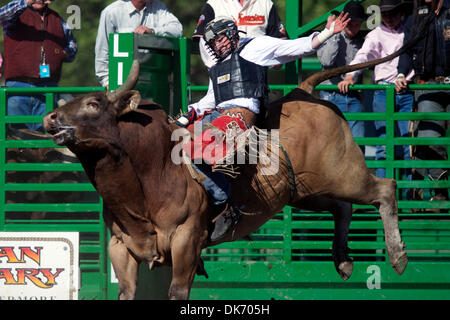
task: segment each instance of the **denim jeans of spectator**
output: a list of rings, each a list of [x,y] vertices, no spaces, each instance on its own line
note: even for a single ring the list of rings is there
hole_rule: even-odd
[[[34,116],[39,115],[46,115],[46,110],[45,95],[8,95],[7,104],[7,115],[15,116],[32,115]],[[33,130],[39,131],[43,131],[42,123],[28,123],[24,124],[10,124],[10,126],[17,129],[22,128],[27,128]],[[23,88],[33,88],[38,86],[31,84],[17,81],[8,81],[5,83],[6,87]],[[56,83],[48,83],[40,85],[38,87],[53,87],[57,85]]]
[[[414,96],[412,93],[396,94],[395,97],[395,112],[411,112],[414,104]],[[386,90],[378,90],[374,92],[373,105],[373,112],[386,112]],[[409,137],[408,120],[396,121],[395,126],[395,137]],[[395,151],[396,157],[405,160],[411,160],[410,151],[410,145],[403,145],[401,146],[396,146]],[[377,137],[382,137],[383,139],[386,135],[386,125],[385,121],[374,121]],[[376,160],[386,160],[386,149],[384,145],[378,145],[376,148]],[[377,168],[376,173],[376,177],[385,177],[386,173],[384,168]],[[411,180],[411,170],[409,169],[405,171],[406,179]]]
[[[450,112],[450,91],[422,90],[416,90],[416,97],[418,112]],[[439,137],[446,136],[446,130],[448,126],[445,120],[433,120],[423,120],[419,121],[417,135],[419,137]],[[418,160],[447,160],[448,158],[446,146],[442,145],[429,145],[425,146],[417,146],[415,155]],[[443,180],[447,179],[448,175],[446,170],[439,168],[419,168],[415,171],[421,176],[417,178],[422,179],[426,176],[433,180]],[[446,189],[435,189],[435,195],[439,194],[447,198],[448,196]],[[436,84],[436,82],[427,82],[430,84]]]
[[[332,91],[320,91],[320,95],[321,99],[329,101],[333,103],[344,113],[355,113],[363,111],[363,106],[360,100],[356,95],[350,94],[342,94],[338,92]],[[348,123],[354,138],[360,137],[364,137],[364,121],[348,121]],[[365,148],[362,144],[360,147],[363,153],[365,152]]]

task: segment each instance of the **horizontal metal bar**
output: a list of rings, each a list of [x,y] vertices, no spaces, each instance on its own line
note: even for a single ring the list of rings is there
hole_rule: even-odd
[[[3,166],[5,171],[84,171],[82,165],[79,163],[7,163]]]
[[[406,249],[409,250],[444,250],[450,248],[450,243],[441,241],[439,242],[418,242],[408,241]],[[331,249],[332,245],[332,241],[302,241],[298,242],[292,242],[292,249],[296,250],[303,249]],[[369,250],[384,249],[386,248],[384,240],[378,241],[348,241],[348,246],[353,250],[362,250],[364,249]]]
[[[49,138],[48,140],[6,140],[4,144],[6,149],[7,148],[64,148],[66,147],[56,145],[50,137]]]
[[[450,181],[448,180],[433,181],[431,180],[397,180],[397,187],[400,188],[450,188]]]
[[[4,118],[4,122],[7,123],[41,123],[43,119],[44,116],[39,116],[25,115],[23,116],[5,116]]]
[[[359,138],[359,137],[354,139],[358,144],[367,145],[384,145],[391,141],[395,145],[450,145],[450,138],[448,137],[431,138],[429,137],[413,138],[401,137],[389,139],[385,137],[381,138],[377,137],[369,137]]]
[[[394,272],[388,260],[384,261],[354,261],[355,267],[351,278],[344,282],[336,272],[332,261],[293,261],[289,263],[272,261],[243,262],[227,261],[205,261],[205,268],[208,272],[210,278],[196,277],[193,287],[194,292],[202,284],[209,292],[218,288],[222,285],[237,290],[245,290],[251,280],[254,284],[265,283],[273,295],[274,288],[280,285],[290,285],[294,292],[303,291],[309,292],[318,288],[321,292],[329,290],[321,297],[327,299],[342,299],[344,288],[348,291],[351,285],[358,284],[354,297],[361,296],[361,291],[380,294],[380,298],[389,299],[393,288],[385,289],[388,284],[392,285],[403,284],[408,286],[403,292],[411,294],[411,291],[416,291],[416,299],[431,299],[427,296],[435,290],[426,290],[426,296],[423,290],[419,290],[415,285],[445,284],[450,281],[450,275],[448,271],[450,267],[450,261],[429,263],[431,262],[410,261],[404,274],[400,276]],[[367,290],[368,266],[379,265],[383,281],[382,282],[383,294],[378,292],[382,290]],[[444,292],[445,297],[449,297],[448,288],[440,291],[441,299]],[[263,288],[256,289],[251,287],[252,297]],[[229,289],[223,298],[224,300],[227,293],[229,298]],[[405,298],[404,294],[396,299]],[[297,298],[302,299],[301,295]]]
[[[385,90],[395,86],[394,85],[380,84],[360,84],[358,85],[349,86],[349,90]],[[409,85],[409,89],[414,90],[450,90],[450,85],[442,84],[425,84],[423,85]],[[298,85],[269,85],[270,90],[280,90],[293,89],[298,87]],[[206,91],[209,87],[206,85],[188,85],[186,89],[193,91]],[[337,85],[319,85],[315,87],[315,90],[332,90],[334,91],[339,90]]]
[[[332,240],[301,240],[299,241],[292,241],[291,246],[291,250],[331,250],[332,246]],[[220,249],[225,250],[225,249],[234,250],[248,250],[257,249],[264,250],[283,249],[283,247],[277,248],[270,247],[273,242],[263,242],[255,244],[255,242],[233,242],[220,245]],[[450,248],[450,242],[442,241],[429,241],[425,242],[413,241],[408,241],[407,246],[407,250],[444,250]],[[379,241],[348,241],[349,247],[353,250],[360,250],[365,249],[369,250],[382,249],[386,248],[384,240],[380,239]],[[237,254],[237,252],[232,252],[228,253],[223,251],[219,253],[221,256]],[[250,255],[254,255],[258,253],[247,252],[240,253],[240,254]],[[269,256],[273,253],[269,251],[265,254]],[[215,248],[219,248],[219,246]]]
[[[349,90],[382,90],[391,89],[395,88],[395,85],[391,84],[359,84],[357,85],[349,86]],[[418,85],[412,84],[407,87],[412,90],[450,90],[450,85],[446,84],[428,84]],[[317,90],[339,90],[338,85],[319,85],[314,88]]]
[[[88,183],[8,183],[4,185],[4,191],[59,191],[57,192],[66,191],[96,191],[92,184]]]
[[[395,160],[388,163],[395,168],[450,168],[450,161],[446,160]],[[366,165],[370,168],[380,168],[384,167],[388,164],[387,160],[366,160]]]
[[[10,232],[20,231],[31,232],[37,232],[54,231],[56,230],[62,232],[80,232],[81,229],[84,232],[102,232],[105,225],[98,223],[100,224],[52,224],[47,222],[47,224],[32,224],[34,223],[26,224],[20,224],[10,223],[4,224],[4,230],[1,231]]]
[[[100,263],[90,264],[81,264],[80,262],[80,267],[81,271],[97,271],[101,270],[101,265]],[[84,286],[83,288],[85,288]]]
[[[450,145],[450,139],[449,137],[429,138],[423,137],[419,138],[397,137],[390,140],[392,141],[394,145]]]
[[[32,212],[97,212],[102,210],[102,205],[98,204],[65,203],[53,203],[49,204],[35,203],[26,203],[20,204],[14,203],[16,204],[5,204],[4,207],[5,212],[15,212],[19,211]],[[82,221],[79,222],[82,223]]]
[[[202,85],[194,85],[192,86],[188,86],[188,90],[195,91],[206,91],[208,90],[208,86]]]
[[[218,245],[213,248],[215,249],[226,249],[230,248],[235,249],[283,249],[284,245],[283,241],[234,241],[236,242],[228,243],[223,243]]]
[[[17,220],[8,218],[10,219],[6,219],[6,222],[12,224],[34,224],[39,225],[46,224],[67,225],[75,224],[84,225],[82,226],[93,224],[97,224],[101,223],[101,221],[97,219],[68,219],[64,220],[50,219],[32,219],[28,220],[22,219],[17,219]],[[59,213],[57,214],[61,214],[63,213]]]
[[[22,93],[27,93],[32,94],[39,93],[43,94],[48,93],[87,93],[101,91],[106,91],[106,87],[37,87],[27,88],[5,87],[1,87],[0,91],[5,91],[6,94],[17,93],[15,94]]]
[[[94,245],[82,245],[81,243],[80,248],[80,252],[85,253],[101,253],[103,249],[103,248],[100,244]]]
[[[388,116],[384,113],[370,112],[363,112],[359,113],[343,113],[347,120],[372,121],[381,121],[392,120],[396,121],[401,120],[450,120],[450,114],[445,112],[420,112],[422,113],[417,112],[411,113],[397,112],[393,113],[392,117]]]
[[[427,220],[413,221],[399,221],[400,229],[440,230],[450,230],[450,221],[438,221],[433,219],[428,221]],[[327,229],[334,230],[334,221],[291,221],[291,229]],[[376,229],[383,230],[383,227],[380,216],[380,220],[374,221],[352,221],[350,227],[352,229]]]
[[[404,201],[400,200],[399,202],[398,200],[398,208],[403,209],[415,209],[413,208],[422,209],[431,208],[442,209],[446,209],[450,208],[450,201],[437,201],[439,200],[433,201]]]

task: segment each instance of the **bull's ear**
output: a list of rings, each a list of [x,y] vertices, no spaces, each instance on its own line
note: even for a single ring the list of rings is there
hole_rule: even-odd
[[[129,90],[129,91],[122,95],[122,97],[115,103],[115,107],[117,111],[117,115],[118,117],[129,112],[134,110],[138,108],[139,105],[141,100],[141,96],[139,92],[135,90]]]

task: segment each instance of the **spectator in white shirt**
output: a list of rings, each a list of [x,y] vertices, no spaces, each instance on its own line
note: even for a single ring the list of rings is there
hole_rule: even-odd
[[[95,48],[95,68],[96,76],[101,85],[108,88],[108,57],[109,33],[125,33],[154,34],[158,36],[178,37],[182,37],[182,26],[177,17],[168,10],[165,4],[158,0],[117,0],[105,8],[101,14]]]

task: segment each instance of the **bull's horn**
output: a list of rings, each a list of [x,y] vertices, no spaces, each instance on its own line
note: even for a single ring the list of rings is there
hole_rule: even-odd
[[[134,88],[136,84],[138,79],[140,66],[139,61],[135,59],[136,60],[133,60],[132,66],[127,78],[124,84],[123,84],[116,90],[112,92],[107,92],[107,97],[109,101],[114,102],[120,99],[125,93]]]

